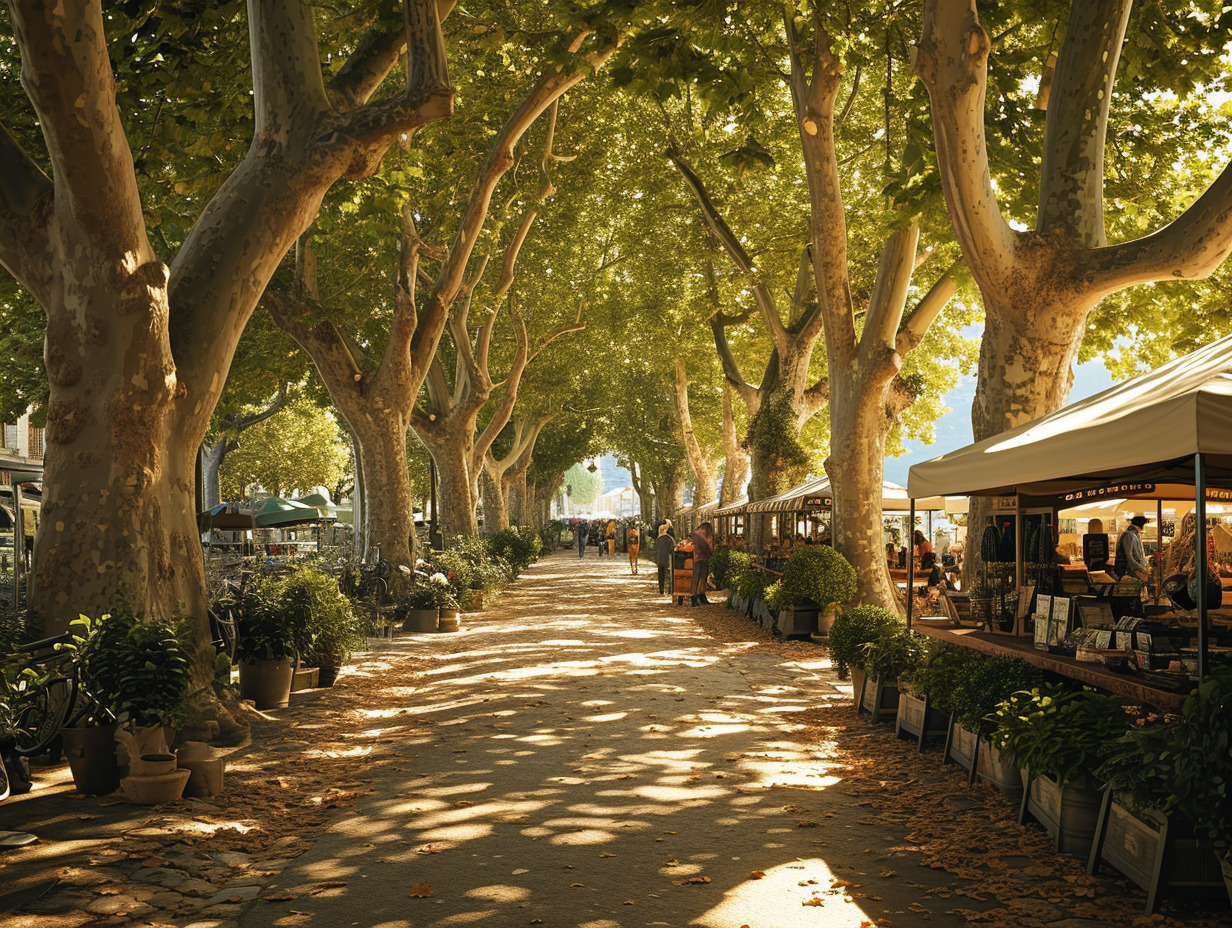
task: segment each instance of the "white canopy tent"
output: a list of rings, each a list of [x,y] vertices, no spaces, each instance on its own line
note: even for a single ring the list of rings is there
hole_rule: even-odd
[[[1208,484],[1232,488],[1232,335],[1146,374],[1125,382],[1034,421],[910,468],[908,490],[913,498],[947,495],[995,495],[1064,496],[1106,486],[1108,498],[1184,498],[1193,494],[1195,453],[1203,456]],[[1155,483],[1151,490],[1133,484]],[[1123,480],[1125,487],[1111,486]]]
[[[1207,499],[1232,499],[1232,336],[1228,336],[1162,367],[1014,429],[910,468],[908,494],[913,498],[958,494],[1052,499],[1061,509],[1101,499],[1194,499],[1198,511],[1196,544],[1199,551],[1206,550],[1205,508]],[[1198,558],[1199,674],[1207,669],[1205,558]]]

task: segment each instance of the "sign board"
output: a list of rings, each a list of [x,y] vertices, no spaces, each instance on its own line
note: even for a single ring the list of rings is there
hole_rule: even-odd
[[[1080,502],[1094,499],[1122,497],[1137,493],[1150,493],[1155,491],[1155,484],[1148,482],[1127,482],[1117,484],[1094,487],[1065,494],[1063,498],[1066,502]]]
[[[832,499],[828,497],[818,496],[806,496],[803,501],[803,508],[808,509],[832,509]]]

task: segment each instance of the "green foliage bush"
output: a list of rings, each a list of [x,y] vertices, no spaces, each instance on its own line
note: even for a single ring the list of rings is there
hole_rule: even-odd
[[[293,595],[285,604],[282,597],[283,581],[278,578],[262,578],[249,581],[239,598],[237,620],[236,660],[251,663],[260,661],[293,659],[308,647],[307,624],[310,606],[305,602],[302,590]]]
[[[1155,808],[1165,813],[1178,813],[1191,819],[1200,833],[1213,842],[1218,856],[1232,861],[1232,671],[1222,669],[1205,678],[1183,703],[1179,713],[1153,725],[1132,728],[1120,738],[1096,774],[1098,780],[1137,808]]]
[[[923,662],[909,677],[914,694],[920,698],[928,700],[931,706],[947,714],[955,710],[955,695],[961,682],[969,672],[968,664],[985,659],[979,654],[969,648],[941,645],[936,648],[930,648]]]
[[[766,589],[771,585],[774,579],[772,575],[751,565],[732,578],[732,590],[750,602],[764,597]]]
[[[994,726],[989,736],[996,748],[1009,753],[1019,767],[1029,767],[1033,775],[1045,775],[1060,782],[1093,785],[1093,773],[1111,752],[1115,741],[1127,733],[1132,721],[1119,698],[1060,684],[1044,684],[1028,690],[1014,692],[995,709],[990,718]]]
[[[747,569],[752,559],[748,553],[736,550],[727,546],[720,546],[713,552],[710,562],[710,574],[717,589],[729,588],[735,575],[743,570]]]
[[[92,621],[84,616],[76,623],[83,683],[100,705],[106,707],[120,723],[131,722],[140,726],[152,726],[180,720],[185,712],[190,694],[193,621],[189,619],[153,619],[138,617],[131,610],[121,607]]]
[[[923,661],[925,653],[925,638],[895,621],[893,625],[885,624],[878,627],[875,640],[863,644],[863,667],[871,679],[896,680],[906,677],[917,669]]]
[[[900,622],[897,616],[882,607],[873,605],[863,605],[844,610],[835,617],[829,634],[828,645],[831,660],[841,681],[847,679],[850,666],[864,668],[865,654],[864,646],[877,640],[882,628],[900,626]]]
[[[340,666],[354,649],[363,644],[363,627],[361,618],[356,614],[349,599],[341,593],[334,577],[314,568],[303,567],[282,581],[279,594],[284,614],[292,614],[294,623],[303,625],[303,635],[297,644],[306,663],[328,666]]]
[[[506,528],[486,538],[487,548],[489,553],[506,561],[512,569],[515,576],[536,560],[542,545],[538,534],[532,526]]]
[[[542,545],[539,556],[546,556],[560,547],[560,543],[565,529],[565,524],[559,520],[550,520],[540,531]]]
[[[832,605],[846,603],[856,594],[857,588],[856,572],[849,562],[839,553],[829,546],[796,546],[784,565],[782,581],[782,601],[787,605],[810,603],[824,609]]]
[[[990,718],[1000,704],[1015,692],[1030,690],[1045,683],[1045,671],[1017,658],[990,657],[981,655],[978,659],[963,664],[952,695],[953,709],[960,724],[968,730],[987,735],[994,726]]]

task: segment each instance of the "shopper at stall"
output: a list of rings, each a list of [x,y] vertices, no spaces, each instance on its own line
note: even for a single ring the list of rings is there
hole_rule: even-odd
[[[1144,581],[1148,580],[1150,575],[1150,565],[1145,555],[1139,531],[1150,521],[1144,516],[1139,515],[1131,519],[1126,531],[1122,533],[1117,543],[1114,565],[1114,571],[1119,578],[1132,576]]]
[[[916,558],[921,558],[926,554],[934,554],[934,546],[926,537],[922,531],[917,529],[913,534],[913,539],[914,549],[913,553]]]
[[[675,545],[674,539],[668,533],[668,523],[659,526],[658,535],[654,544],[654,556],[657,568],[659,595],[664,595],[672,568],[672,555]]]
[[[712,524],[707,521],[702,523],[689,539],[693,546],[693,561],[692,606],[711,603],[705,595],[709,571],[709,562],[713,549],[714,538]]]

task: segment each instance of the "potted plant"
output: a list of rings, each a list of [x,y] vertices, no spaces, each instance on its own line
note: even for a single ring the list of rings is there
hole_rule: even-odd
[[[404,631],[415,633],[436,632],[439,626],[439,608],[443,595],[448,594],[448,580],[438,572],[435,576],[446,579],[446,583],[426,581],[418,582],[406,592],[399,602],[399,614],[403,616],[402,627]]]
[[[899,695],[896,736],[900,736],[905,732],[917,738],[917,750],[921,750],[930,737],[944,738],[948,735],[950,707],[943,683],[952,655],[961,649],[930,639],[924,639],[922,659],[915,667],[899,676]]]
[[[865,644],[875,641],[882,627],[900,624],[896,616],[884,608],[873,605],[864,605],[844,610],[835,618],[829,634],[828,650],[830,658],[840,680],[847,680],[850,672],[853,680],[853,693],[858,706],[860,701],[864,676]]]
[[[1021,803],[1022,778],[1018,767],[986,739],[994,726],[991,717],[1001,702],[1017,691],[1030,689],[1044,683],[1044,671],[1018,658],[977,656],[973,659],[962,662],[951,696],[954,710],[947,753],[951,753],[956,745],[960,751],[970,749],[972,778],[978,777],[993,786],[1015,804]]]
[[[317,668],[317,683],[321,686],[332,686],[341,666],[345,663],[353,650],[363,644],[362,624],[349,599],[340,591],[334,578],[318,570],[305,569],[298,571],[284,592],[293,591],[308,602],[305,635],[307,646],[305,662]]]
[[[745,552],[736,550],[726,545],[720,545],[715,549],[710,560],[710,575],[717,590],[731,589],[731,583],[734,576],[747,567],[751,562],[751,557]]]
[[[258,709],[284,708],[288,705],[294,673],[301,647],[304,643],[308,612],[295,594],[285,604],[281,595],[281,585],[276,581],[264,580],[247,584],[241,597],[237,625],[236,659],[239,669],[240,698],[253,700]]]
[[[1147,890],[1147,912],[1152,912],[1164,891],[1206,895],[1221,881],[1232,899],[1232,672],[1222,670],[1205,678],[1183,703],[1180,712],[1156,723],[1129,729],[1096,773],[1106,790],[1087,871],[1094,873],[1103,859]]]
[[[866,678],[861,699],[858,704],[860,711],[868,711],[873,722],[897,717],[899,701],[898,680],[916,670],[922,660],[924,653],[923,637],[895,621],[895,623],[881,625],[874,640],[863,644],[863,662]]]
[[[428,580],[428,586],[434,588],[438,617],[437,632],[457,632],[460,626],[459,613],[460,606],[458,600],[453,593],[449,580],[444,574],[434,573]]]
[[[857,580],[855,570],[845,558],[830,546],[795,546],[784,565],[778,600],[781,612],[790,610],[792,614],[786,617],[780,616],[780,629],[791,629],[783,634],[829,633],[829,625],[823,627],[822,616],[833,615],[837,607],[851,599],[857,591]]]
[[[192,620],[138,616],[124,606],[91,622],[83,616],[78,625],[86,631],[78,644],[81,682],[98,707],[121,726],[114,731],[113,742],[120,744],[127,759],[121,766],[121,782],[130,799],[148,803],[179,799],[188,771],[179,771],[169,746],[176,726],[183,722],[190,698],[191,676]]]
[[[989,740],[998,750],[1012,757],[1020,769],[1024,787],[1019,822],[1033,816],[1055,838],[1057,852],[1076,854],[1086,860],[1090,855],[1101,800],[1093,773],[1108,754],[1114,741],[1126,733],[1132,721],[1120,698],[1082,689],[1070,689],[1061,684],[1047,684],[1011,694],[992,714],[995,725]]]
[[[772,584],[772,575],[750,564],[750,567],[738,574],[733,581],[735,590],[745,605],[745,614],[765,624],[769,621],[769,612],[764,603],[765,590]]]

